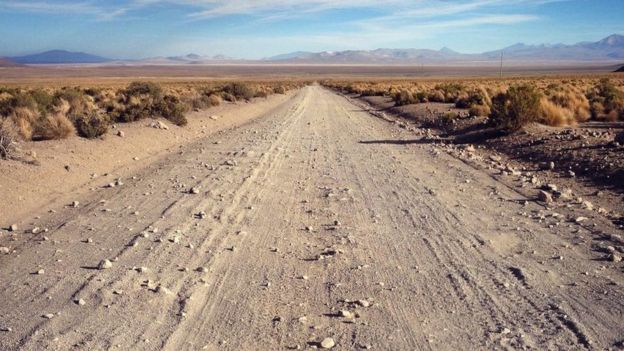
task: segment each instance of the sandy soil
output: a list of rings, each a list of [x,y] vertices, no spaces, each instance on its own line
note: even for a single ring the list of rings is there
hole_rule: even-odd
[[[345,99],[317,86],[305,88],[272,113],[240,127],[191,141],[170,154],[147,163],[120,187],[81,192],[77,208],[55,206],[56,213],[32,212],[30,219],[17,223],[22,230],[0,236],[0,246],[10,246],[10,254],[0,256],[0,343],[2,349],[239,350],[302,349],[334,345],[335,350],[373,349],[382,350],[535,349],[568,350],[613,348],[622,343],[624,300],[622,264],[594,259],[591,244],[596,227],[567,221],[496,178],[435,145],[418,142],[413,130],[375,117]],[[33,226],[50,229],[47,233],[31,234]],[[102,260],[111,260],[110,268],[96,269]]]
[[[21,157],[17,160],[0,162],[0,227],[9,226],[8,221],[21,219],[22,215],[31,213],[36,209],[46,212],[51,205],[71,203],[75,192],[101,187],[127,176],[153,162],[163,155],[173,152],[181,145],[222,130],[239,126],[268,112],[287,100],[290,95],[273,95],[266,99],[256,99],[254,103],[227,104],[197,112],[193,112],[188,115],[189,123],[186,127],[178,127],[165,120],[160,121],[170,129],[164,130],[150,127],[154,120],[148,120],[127,124],[119,124],[101,139],[89,140],[77,136],[61,141],[30,142],[21,144]],[[119,130],[124,134],[123,138],[118,136]]]

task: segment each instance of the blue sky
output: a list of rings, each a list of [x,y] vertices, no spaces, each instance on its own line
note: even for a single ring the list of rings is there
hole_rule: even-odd
[[[139,58],[197,53],[203,55],[223,54],[240,58],[260,58],[299,50],[308,51],[389,48],[425,48],[438,49],[445,46],[461,52],[473,53],[497,49],[519,42],[531,44],[550,43],[574,43],[580,41],[595,41],[614,33],[624,34],[624,0],[327,0],[80,0],[76,1],[0,0],[0,56],[20,55],[51,49],[62,49],[87,52],[113,58]]]

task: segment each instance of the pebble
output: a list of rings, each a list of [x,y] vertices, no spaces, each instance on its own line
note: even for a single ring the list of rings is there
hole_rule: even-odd
[[[47,319],[51,319],[54,318],[54,314],[50,313],[46,314],[45,313],[42,317]]]
[[[18,226],[15,224],[13,224],[7,229],[11,232],[16,232],[18,230]]]
[[[41,275],[43,275],[45,273],[44,269],[41,269],[37,271],[36,274]]]
[[[71,205],[71,207],[76,208],[78,207],[80,203],[77,201],[73,201]]]
[[[341,317],[348,318],[353,318],[353,313],[347,310],[342,310],[338,312]]]
[[[189,193],[192,194],[199,194],[199,189],[195,187],[194,187],[190,189]]]
[[[357,303],[358,304],[361,306],[366,308],[370,306],[370,302],[366,300],[358,300]]]
[[[615,263],[623,261],[622,260],[622,256],[616,253],[611,253],[608,258],[611,262],[615,262]]]
[[[75,303],[80,306],[83,306],[87,303],[82,299],[81,298],[79,299],[74,300]]]
[[[106,259],[105,259],[101,261],[98,266],[98,269],[102,270],[112,268],[112,263],[110,260]]]
[[[325,338],[320,344],[320,346],[324,349],[330,349],[334,347],[335,346],[335,342],[333,338]]]

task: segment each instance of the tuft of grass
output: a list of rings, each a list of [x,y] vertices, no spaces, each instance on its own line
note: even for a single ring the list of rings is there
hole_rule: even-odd
[[[539,120],[541,93],[533,86],[527,85],[511,86],[506,93],[501,93],[495,96],[492,100],[492,110],[489,119],[491,125],[506,131],[511,132],[516,131],[528,124]]]
[[[64,139],[72,135],[75,135],[76,131],[74,125],[63,111],[55,111],[42,118],[36,129],[36,135],[34,138],[42,140],[51,140]]]
[[[540,100],[539,110],[540,118],[540,122],[547,125],[552,126],[558,127],[569,126],[575,126],[577,122],[572,111],[555,103],[551,101],[546,97],[542,97]]]

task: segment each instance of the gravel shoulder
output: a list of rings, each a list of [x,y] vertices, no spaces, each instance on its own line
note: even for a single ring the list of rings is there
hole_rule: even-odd
[[[129,173],[122,186],[86,191],[75,197],[78,207],[52,206],[54,213],[31,211],[28,219],[16,221],[19,231],[0,235],[0,245],[10,252],[0,256],[0,348],[10,350],[71,349],[192,350],[268,350],[330,347],[334,350],[372,349],[376,350],[537,349],[568,350],[613,348],[622,343],[624,302],[622,263],[597,259],[592,248],[596,227],[569,221],[482,169],[415,135],[414,130],[373,116],[348,100],[318,86],[305,87],[262,118],[191,141]],[[49,231],[31,233],[35,226]]]

